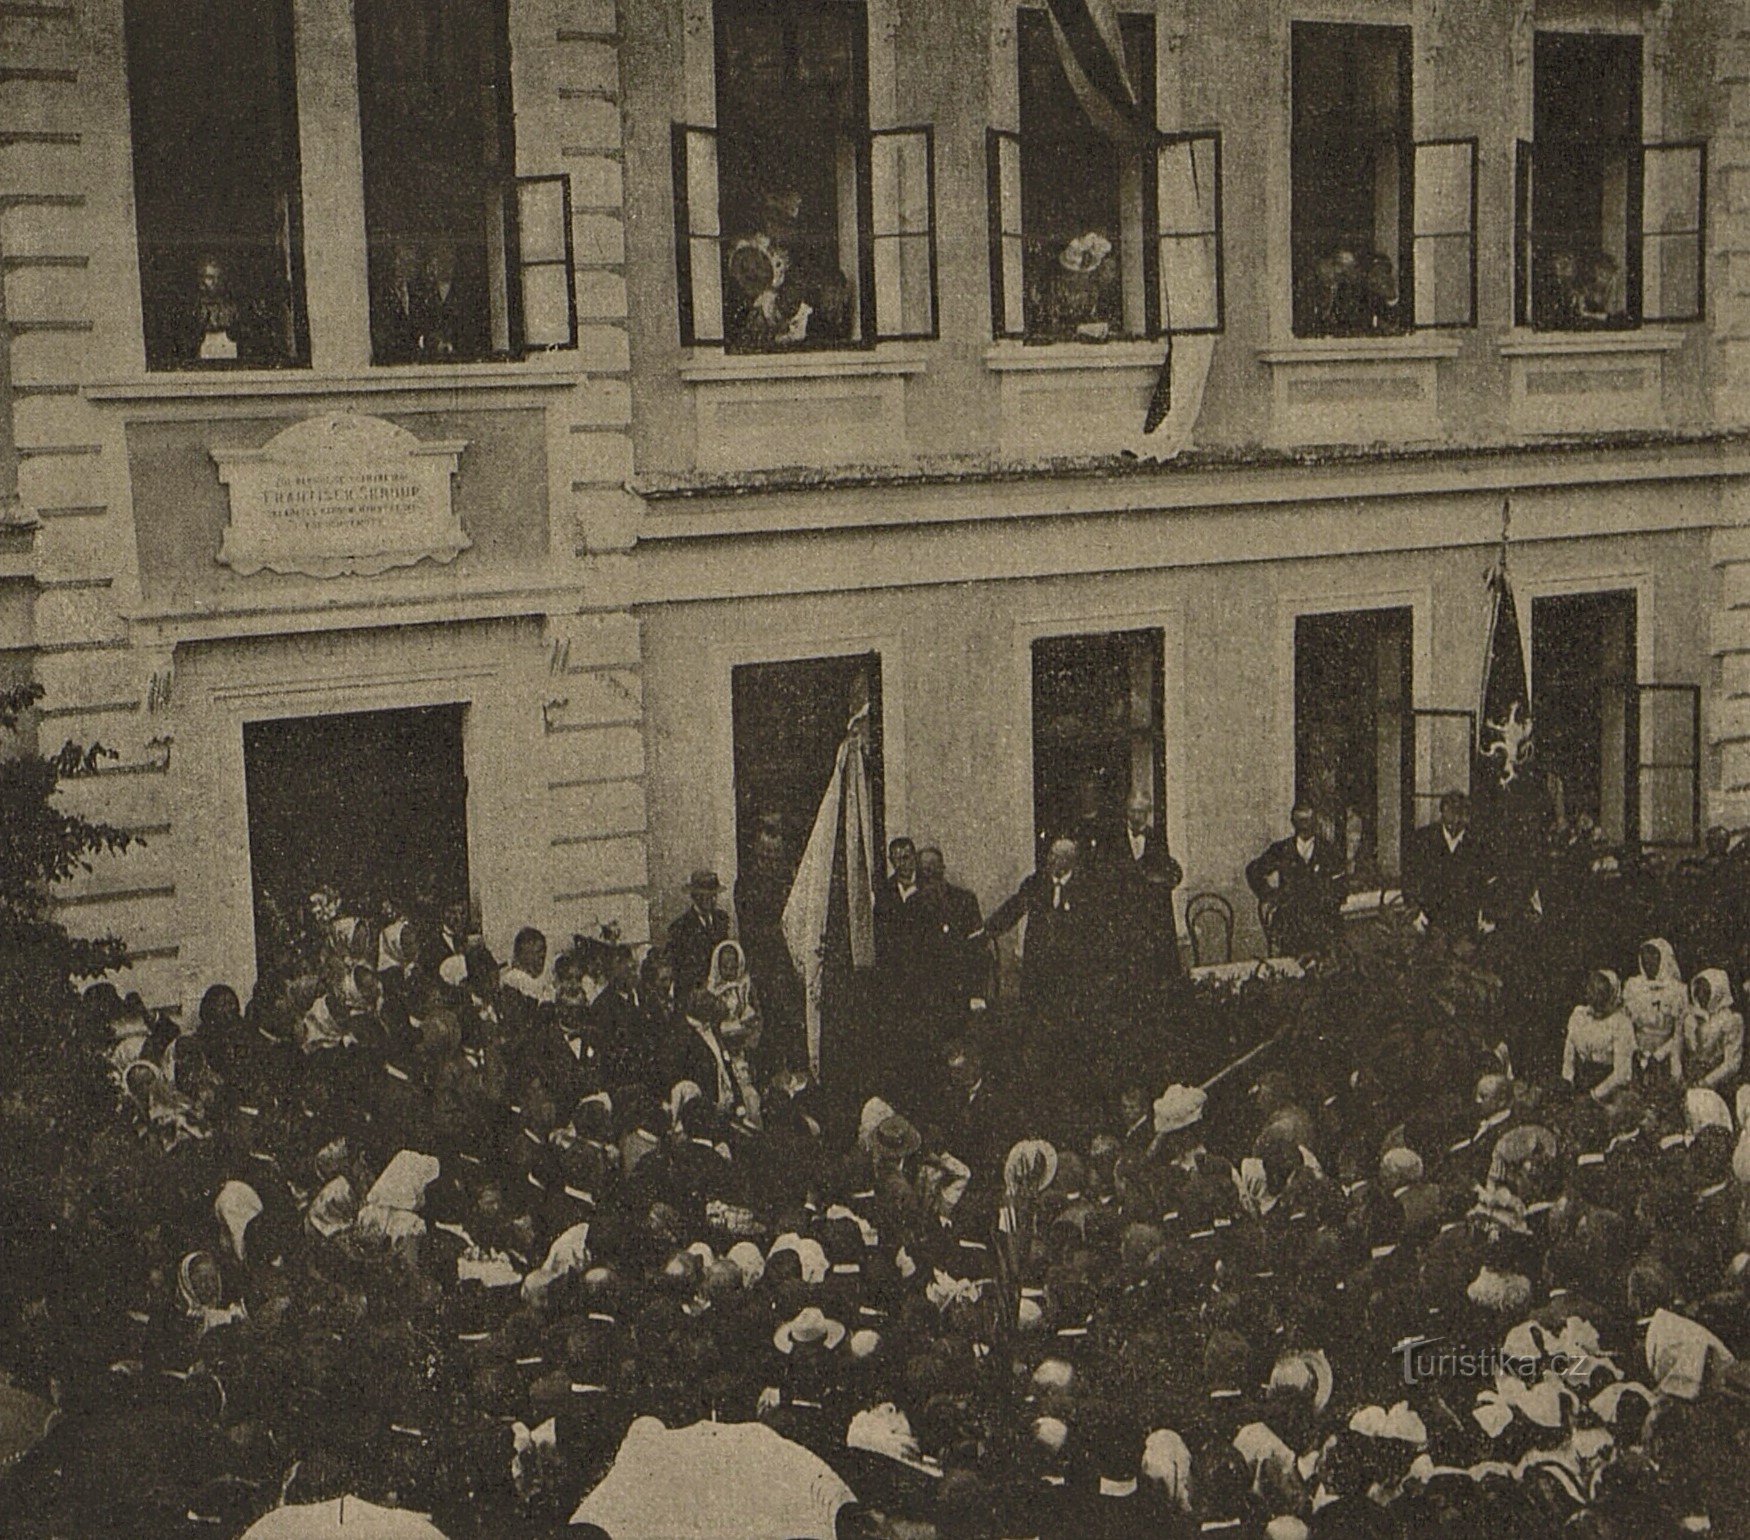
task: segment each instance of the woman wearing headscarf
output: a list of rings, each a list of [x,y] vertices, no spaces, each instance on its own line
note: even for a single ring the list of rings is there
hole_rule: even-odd
[[[726,1037],[743,1037],[757,1026],[759,1017],[753,982],[747,971],[743,952],[737,941],[725,940],[713,948],[706,987],[725,1007],[725,1017],[720,1029]]]
[[[725,1014],[719,1031],[741,1104],[745,1108],[744,1121],[756,1129],[760,1126],[760,1097],[750,1060],[760,1042],[760,1019],[753,981],[747,970],[744,953],[738,943],[727,939],[713,949],[706,988],[724,1007]]]
[[[1632,1023],[1622,1004],[1622,990],[1617,974],[1608,970],[1597,970],[1588,979],[1586,1002],[1574,1008],[1567,1025],[1562,1064],[1562,1077],[1599,1101],[1604,1101],[1632,1082],[1634,1073],[1635,1039]]]
[[[1622,985],[1622,1002],[1634,1030],[1638,1067],[1644,1072],[1664,1066],[1673,1079],[1681,1079],[1681,1058],[1685,1020],[1689,1011],[1689,996],[1671,944],[1656,937],[1642,944],[1638,956],[1639,971]]]
[[[1727,1093],[1741,1076],[1745,1024],[1735,1005],[1729,979],[1722,969],[1707,969],[1697,976],[1690,989],[1691,1008],[1683,1030],[1683,1063],[1685,1084]]]

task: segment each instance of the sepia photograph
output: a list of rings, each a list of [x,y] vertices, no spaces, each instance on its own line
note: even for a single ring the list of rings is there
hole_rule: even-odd
[[[1750,0],[0,0],[0,1540],[1750,1540]]]

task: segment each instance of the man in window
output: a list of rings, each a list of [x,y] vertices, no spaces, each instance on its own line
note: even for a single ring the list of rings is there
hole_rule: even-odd
[[[1292,836],[1274,842],[1245,868],[1247,882],[1260,904],[1268,940],[1273,950],[1292,957],[1325,949],[1335,940],[1344,884],[1343,853],[1317,835],[1316,810],[1303,800],[1291,811]]]

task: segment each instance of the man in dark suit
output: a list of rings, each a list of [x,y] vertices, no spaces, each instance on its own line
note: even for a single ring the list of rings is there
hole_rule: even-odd
[[[1027,923],[1021,981],[1023,1000],[1036,1018],[1049,1027],[1072,1024],[1089,1010],[1108,970],[1109,907],[1097,884],[1082,871],[1080,850],[1074,838],[1060,837],[1050,844],[1045,865],[1026,879],[1017,891],[987,918],[981,934],[993,937],[1006,933],[1025,916]]]
[[[667,948],[674,977],[675,999],[685,1001],[692,992],[706,983],[714,950],[729,934],[728,918],[717,905],[722,883],[715,872],[702,869],[694,872],[689,883],[690,908],[669,925]]]
[[[978,937],[983,925],[976,895],[947,881],[943,853],[937,846],[925,846],[918,851],[918,879],[925,903],[918,934],[920,953],[920,995],[926,1020],[939,1032],[955,1033],[964,1025],[972,1000],[988,998],[990,961],[988,944]]]
[[[1441,797],[1439,820],[1416,830],[1411,839],[1407,874],[1410,897],[1431,926],[1454,938],[1476,936],[1489,875],[1481,845],[1469,828],[1469,800],[1462,792],[1450,791]]]
[[[1272,843],[1245,868],[1248,885],[1261,904],[1270,948],[1279,954],[1296,956],[1330,947],[1336,938],[1345,880],[1345,863],[1341,850],[1316,836],[1316,813],[1310,804],[1301,802],[1292,810],[1293,835]]]
[[[1155,990],[1183,973],[1172,894],[1184,879],[1181,866],[1167,851],[1162,833],[1154,828],[1153,802],[1146,791],[1138,790],[1128,798],[1124,836],[1113,856],[1110,872],[1115,879],[1120,906],[1118,945],[1121,966],[1132,983],[1144,990]]]
[[[928,925],[924,895],[919,879],[917,850],[911,838],[901,836],[891,840],[888,849],[890,871],[875,890],[874,915],[877,965],[881,972],[892,1017],[901,1026],[915,1021],[922,1009],[922,940]]]

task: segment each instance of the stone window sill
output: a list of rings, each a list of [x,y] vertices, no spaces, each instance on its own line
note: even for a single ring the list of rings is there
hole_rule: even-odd
[[[681,379],[691,384],[708,384],[832,378],[921,375],[927,371],[926,357],[919,351],[882,349],[870,350],[832,350],[753,354],[733,354],[700,350],[685,359],[679,369]]]
[[[1116,370],[1121,369],[1158,368],[1164,356],[1165,344],[1160,340],[1120,340],[1108,342],[1029,344],[1022,342],[997,343],[987,349],[984,356],[987,367],[997,373]]]
[[[1646,328],[1636,330],[1559,333],[1555,332],[1515,331],[1501,342],[1499,350],[1502,356],[1510,358],[1531,358],[1612,355],[1639,355],[1674,352],[1682,347],[1686,339],[1682,331],[1660,328]]]
[[[345,373],[316,373],[299,369],[187,371],[170,371],[96,381],[83,387],[86,398],[101,402],[158,401],[276,397],[310,397],[356,394],[411,393],[501,389],[558,389],[577,385],[585,378],[585,371],[573,365],[558,367],[543,361],[422,366],[389,366]]]
[[[1376,362],[1386,363],[1439,361],[1458,357],[1462,349],[1461,337],[1455,332],[1425,332],[1376,337],[1295,339],[1260,351],[1259,358],[1268,365],[1283,365]]]

